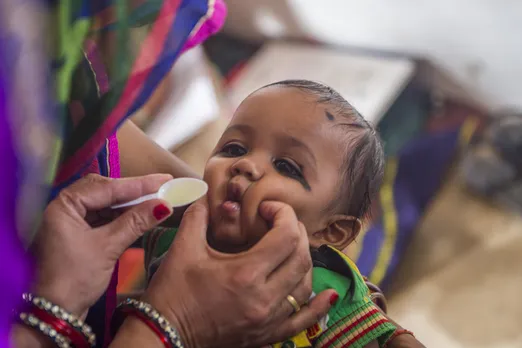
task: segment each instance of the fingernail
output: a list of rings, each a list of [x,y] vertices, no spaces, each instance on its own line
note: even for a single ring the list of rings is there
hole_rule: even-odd
[[[330,301],[330,305],[334,305],[337,301],[339,297],[340,296],[336,293],[335,293],[331,295],[330,298],[329,303]]]
[[[153,210],[153,214],[154,216],[157,220],[161,220],[170,215],[171,211],[167,206],[163,204],[158,204],[160,205],[155,206]]]

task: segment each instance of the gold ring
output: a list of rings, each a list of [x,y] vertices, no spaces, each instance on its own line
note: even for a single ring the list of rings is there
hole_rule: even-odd
[[[289,303],[290,303],[294,310],[294,314],[295,313],[299,312],[301,308],[297,301],[296,300],[292,295],[288,295],[286,298]]]

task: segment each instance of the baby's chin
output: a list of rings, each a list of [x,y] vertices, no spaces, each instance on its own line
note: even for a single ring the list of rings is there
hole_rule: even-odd
[[[241,230],[240,226],[224,226],[220,224],[214,228],[212,225],[209,229],[207,233],[207,239],[209,246],[218,251],[225,253],[237,253],[245,251],[252,247],[253,243],[246,238],[241,234]]]

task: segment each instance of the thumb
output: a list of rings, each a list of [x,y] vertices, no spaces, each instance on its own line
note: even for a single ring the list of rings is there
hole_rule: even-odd
[[[182,252],[190,250],[190,254],[194,254],[198,251],[201,251],[205,249],[207,245],[207,234],[209,215],[208,202],[206,196],[205,196],[187,208],[182,218],[180,226],[176,235],[175,243],[172,245],[183,245],[175,252]]]
[[[297,222],[297,218],[293,209],[290,205],[281,202],[275,201],[263,201],[260,205],[259,209],[259,213],[262,218],[268,223],[270,227],[277,227],[278,225],[282,225],[286,222],[294,223]]]
[[[108,234],[109,244],[112,251],[119,257],[125,250],[148,230],[152,229],[171,215],[173,211],[169,204],[163,200],[155,199],[140,204],[128,210],[112,222],[99,228],[104,230]]]

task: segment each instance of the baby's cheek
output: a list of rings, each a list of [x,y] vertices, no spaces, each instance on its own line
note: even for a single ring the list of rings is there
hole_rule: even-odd
[[[311,192],[305,190],[298,182],[294,182],[289,179],[282,179],[278,177],[271,180],[265,180],[269,178],[265,178],[260,182],[253,185],[251,193],[247,193],[250,202],[256,205],[252,211],[258,212],[259,206],[263,201],[275,201],[287,204],[293,208],[297,218],[301,221],[308,218],[312,215],[314,219],[318,214],[319,208],[321,202],[314,203],[316,195]]]
[[[317,199],[302,199],[301,201],[297,202],[294,208],[298,220],[304,224],[308,232],[312,233],[321,229],[325,227],[323,225],[327,217],[328,214],[325,213],[327,206],[325,205],[330,202],[322,202]]]

